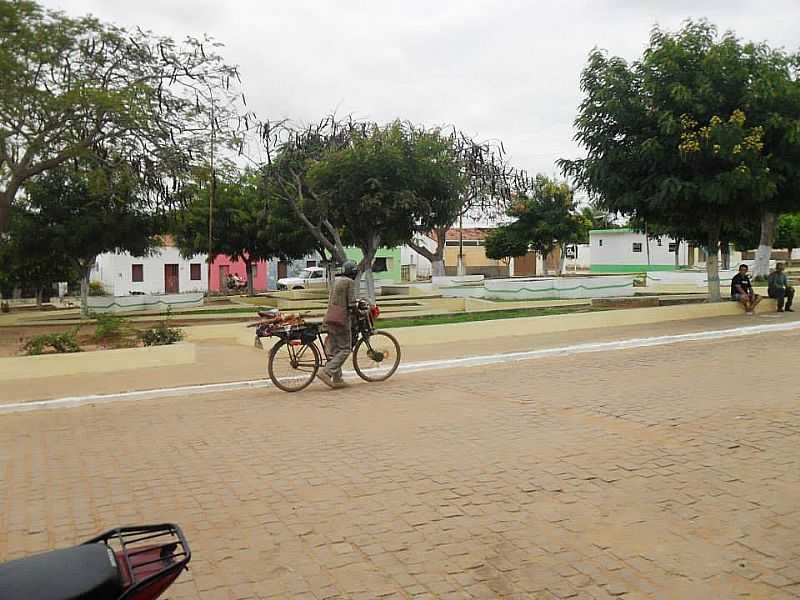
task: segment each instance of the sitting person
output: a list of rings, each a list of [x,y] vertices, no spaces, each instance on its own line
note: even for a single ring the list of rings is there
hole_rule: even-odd
[[[732,278],[731,285],[731,298],[741,303],[744,307],[748,315],[752,315],[755,308],[761,300],[761,297],[754,293],[748,272],[749,268],[746,264],[741,264],[737,274]]]
[[[793,312],[792,306],[794,294],[794,288],[789,284],[787,276],[784,271],[784,263],[778,262],[775,269],[768,277],[768,297],[777,299],[777,311],[782,312],[786,311]]]

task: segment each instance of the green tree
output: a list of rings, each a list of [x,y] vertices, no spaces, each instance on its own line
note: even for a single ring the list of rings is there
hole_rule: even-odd
[[[298,221],[316,240],[321,251],[339,265],[346,259],[345,246],[352,245],[360,248],[364,256],[358,269],[365,274],[370,297],[374,299],[372,264],[377,248],[406,243],[420,230],[429,231],[433,217],[431,213],[450,203],[459,204],[458,192],[463,184],[461,166],[452,143],[437,130],[429,131],[398,121],[385,125],[350,120],[338,121],[332,117],[300,130],[292,128],[268,135],[270,127],[265,127],[265,140],[269,161],[263,172],[265,189],[271,190],[271,197],[286,204]],[[448,218],[458,215],[455,209]]]
[[[587,237],[590,226],[590,222],[576,210],[573,189],[565,182],[552,180],[545,176],[539,175],[534,178],[528,190],[528,195],[518,197],[508,210],[506,215],[515,220],[509,224],[499,227],[495,235],[506,235],[508,240],[512,240],[517,249],[521,249],[523,244],[544,256],[548,255],[558,246],[561,250],[561,261],[558,273],[563,273],[566,255],[565,249],[566,245],[579,243]]]
[[[216,52],[213,40],[188,38],[183,45],[140,29],[129,31],[91,17],[71,18],[60,12],[47,10],[31,0],[0,0],[0,232],[6,227],[10,207],[25,184],[38,175],[79,157],[125,156],[142,184],[140,193],[147,193],[153,201],[168,198],[173,190],[167,179],[179,182],[183,173],[201,160],[211,130],[219,129],[219,141],[236,146],[240,141],[234,132],[242,123],[232,109],[237,92],[229,83],[239,79],[235,68],[225,64]]]
[[[512,258],[527,255],[529,245],[527,240],[518,227],[505,226],[494,229],[487,236],[485,242],[485,251],[487,258],[494,260],[502,260],[507,266]]]
[[[760,73],[771,70],[771,59],[780,64],[783,59],[763,45],[743,44],[730,33],[718,38],[715,28],[706,22],[688,22],[675,34],[655,28],[642,59],[631,64],[597,50],[593,51],[580,81],[585,96],[576,119],[577,137],[588,153],[585,159],[559,161],[565,173],[607,209],[648,222],[659,223],[677,238],[688,239],[700,231],[709,256],[707,263],[710,300],[719,300],[718,250],[722,234],[740,221],[756,221],[766,205],[780,194],[784,176],[776,171],[774,157],[767,148],[772,132],[764,125],[758,96],[769,93],[764,86],[756,87]]]
[[[83,163],[80,167],[65,165],[47,172],[27,184],[27,207],[30,217],[30,235],[48,246],[52,255],[74,266],[81,278],[81,309],[84,316],[88,315],[88,288],[90,272],[99,254],[112,251],[127,251],[134,255],[143,255],[152,247],[161,224],[155,216],[144,208],[139,186],[139,179],[122,163],[118,163],[117,168],[109,169],[90,163]]]
[[[503,145],[476,141],[462,132],[453,130],[448,133],[440,129],[427,130],[411,126],[414,146],[420,166],[417,192],[420,203],[418,209],[418,233],[428,234],[433,233],[437,246],[432,250],[416,239],[407,240],[408,246],[431,262],[431,272],[433,276],[445,276],[444,254],[447,231],[464,217],[470,217],[486,219],[500,215],[508,205],[517,173],[506,164]]]
[[[330,153],[311,167],[308,174],[310,185],[316,197],[321,199],[341,231],[342,240],[359,248],[363,255],[360,270],[365,275],[369,297],[374,301],[375,295],[372,266],[376,252],[381,247],[390,247],[402,244],[411,239],[417,228],[418,186],[421,169],[425,168],[415,151],[413,136],[399,122],[384,126],[373,125],[353,135],[348,146]]]
[[[214,208],[214,229],[211,262],[220,254],[245,262],[247,277],[248,295],[254,295],[253,265],[262,260],[268,260],[274,257],[295,258],[303,256],[315,248],[314,240],[304,228],[295,223],[289,224],[279,216],[270,214],[269,207],[263,196],[260,173],[251,170],[235,173],[216,182]],[[195,188],[187,208],[176,216],[175,236],[178,247],[184,255],[189,256],[198,253],[207,253],[209,248],[208,235],[210,185]]]
[[[39,223],[39,213],[32,211],[23,201],[13,206],[10,215],[9,226],[0,243],[0,289],[9,292],[16,287],[33,289],[36,297],[37,306],[41,305],[43,294],[56,282],[77,280],[78,276],[73,264],[61,255],[59,245],[55,244],[52,236],[43,233]]]
[[[791,260],[792,251],[797,248],[800,248],[800,213],[782,214],[778,219],[776,236],[774,242],[774,247],[785,249],[789,252],[789,257]]]

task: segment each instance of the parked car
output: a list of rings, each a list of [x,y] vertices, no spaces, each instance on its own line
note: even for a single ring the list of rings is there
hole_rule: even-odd
[[[291,277],[279,279],[277,283],[278,290],[321,289],[327,287],[327,282],[325,269],[320,267],[308,267],[302,271],[297,277]]]

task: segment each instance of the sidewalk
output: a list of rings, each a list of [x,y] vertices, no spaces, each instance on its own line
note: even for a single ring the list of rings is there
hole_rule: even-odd
[[[404,363],[410,362],[560,347],[573,344],[678,334],[708,330],[729,329],[757,324],[770,324],[800,320],[798,315],[768,313],[749,317],[742,315],[631,325],[618,325],[568,331],[544,331],[538,334],[530,331],[530,322],[549,318],[503,320],[397,329],[393,331],[401,343]],[[120,371],[113,374],[82,374],[0,382],[0,404],[95,394],[103,394],[191,385],[263,379],[267,377],[266,366],[267,352],[243,345],[234,339],[196,339],[196,362],[192,364],[165,366]],[[244,337],[252,336],[254,331],[241,324],[241,333],[238,328],[231,330]],[[603,316],[635,311],[615,311],[596,314]],[[571,315],[560,315],[561,320]]]

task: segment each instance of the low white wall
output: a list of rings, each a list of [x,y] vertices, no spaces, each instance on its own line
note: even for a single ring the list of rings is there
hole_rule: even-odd
[[[92,296],[88,298],[88,307],[91,312],[106,313],[165,310],[170,307],[175,309],[182,308],[190,308],[202,306],[205,293],[199,292],[194,293],[163,295],[139,295],[117,296]]]
[[[463,276],[453,276],[433,277],[431,282],[434,286],[444,288],[454,286],[471,285],[479,284],[485,280],[484,275],[465,275]]]
[[[485,280],[483,286],[474,286],[464,285],[439,288],[445,297],[464,297],[509,300],[568,299],[614,297],[629,297],[635,294],[632,276],[605,276],[601,277],[540,278],[524,279],[501,279]]]
[[[686,271],[661,271],[647,272],[647,286],[651,287],[668,285],[685,286],[696,286],[700,288],[707,288],[707,271],[701,270]],[[746,260],[736,264],[735,268],[719,271],[719,278],[722,286],[729,285],[731,280],[738,271],[738,264],[747,264],[752,269],[753,260]],[[774,268],[775,262],[773,259],[770,263],[770,268]]]

